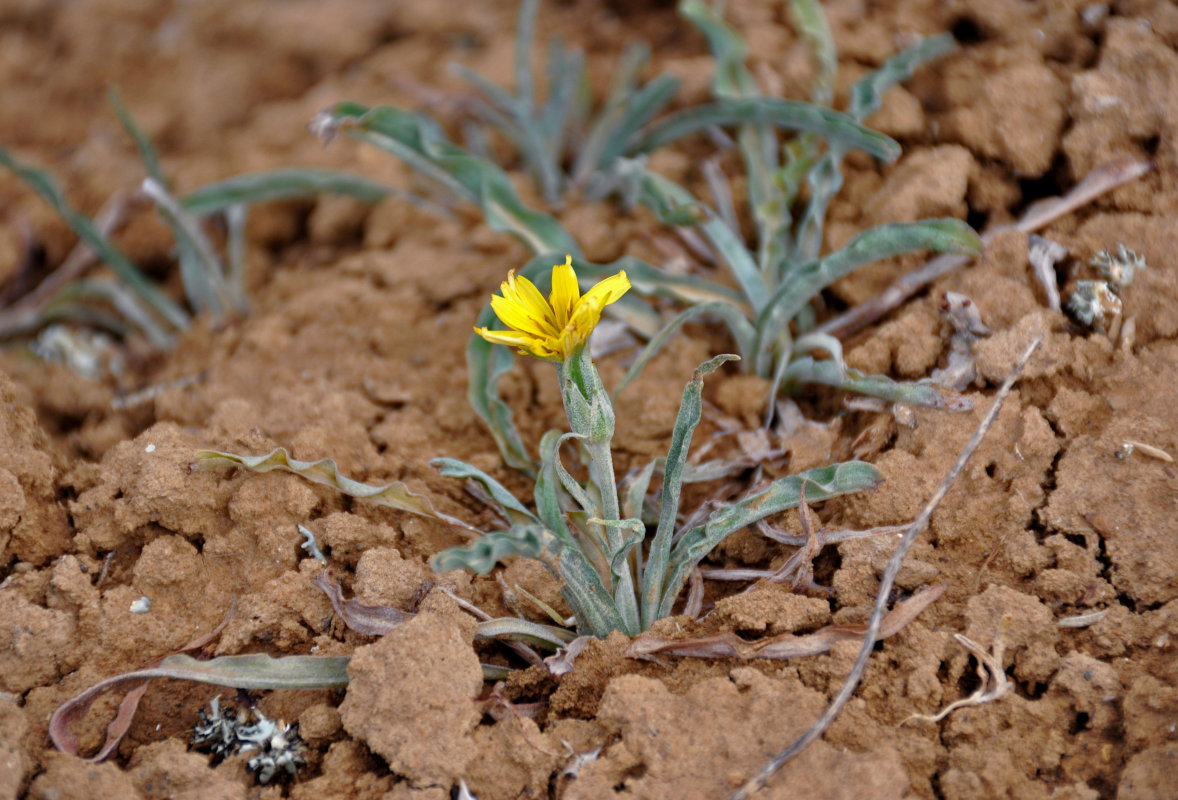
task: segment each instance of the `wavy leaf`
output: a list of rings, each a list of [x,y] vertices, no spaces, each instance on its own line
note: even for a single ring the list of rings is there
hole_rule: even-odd
[[[775,341],[791,320],[814,296],[838,279],[867,264],[913,251],[927,249],[936,252],[975,254],[983,248],[980,237],[965,223],[952,217],[876,226],[858,235],[842,249],[794,271],[761,308],[755,324],[758,334],[756,364],[758,372],[767,371],[768,356]]]
[[[341,474],[335,461],[329,457],[312,462],[293,459],[285,448],[279,447],[264,456],[248,456],[209,450],[196,451],[195,460],[197,468],[204,470],[230,466],[241,466],[256,472],[267,472],[275,470],[291,472],[309,481],[333,488],[343,493],[372,503],[447,522],[468,530],[470,526],[460,520],[436,511],[428,499],[414,493],[401,481],[378,486],[358,482]]]
[[[581,254],[577,244],[552,216],[524,206],[505,172],[495,164],[472,155],[447,139],[439,126],[428,118],[389,106],[367,107],[353,102],[342,102],[316,120],[315,127],[327,138],[339,130],[384,149],[480,208],[488,225],[493,229],[515,235],[535,254]]]
[[[431,565],[435,571],[440,573],[456,569],[465,569],[478,575],[486,575],[500,562],[514,556],[538,558],[543,554],[553,539],[541,526],[516,526],[509,530],[485,533],[469,545],[452,547],[437,553],[431,560]]]
[[[542,524],[539,518],[525,507],[516,497],[494,478],[475,467],[459,460],[450,458],[438,458],[431,461],[430,465],[436,468],[444,476],[458,479],[473,480],[479,483],[488,493],[490,497],[498,506],[498,510],[513,524],[525,525],[529,524],[538,525]]]
[[[875,487],[883,479],[881,474],[873,465],[859,461],[849,461],[810,470],[776,480],[766,488],[712,513],[704,524],[685,532],[672,549],[666,587],[658,617],[668,615],[692,568],[729,535],[770,515],[797,506],[803,485],[807,503],[814,503],[832,497]]]
[[[651,542],[641,579],[641,626],[644,631],[665,614],[659,613],[665,605],[662,597],[668,570],[673,536],[680,504],[680,496],[688,453],[693,435],[702,415],[703,401],[702,396],[703,378],[726,362],[739,358],[730,354],[722,354],[698,366],[684,389],[664,467],[663,483],[661,492],[659,517],[655,534]]]
[[[921,39],[905,50],[887,59],[881,67],[869,73],[851,87],[848,114],[857,121],[863,121],[881,107],[883,95],[891,88],[910,79],[919,67],[956,49],[956,43],[952,35],[946,33]]]

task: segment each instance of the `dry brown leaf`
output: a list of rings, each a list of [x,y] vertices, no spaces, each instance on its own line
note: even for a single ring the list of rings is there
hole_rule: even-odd
[[[344,599],[340,586],[330,577],[330,570],[325,570],[314,578],[314,582],[328,597],[336,613],[349,629],[366,635],[383,636],[410,619],[413,615],[390,606],[370,606],[351,599]]]
[[[124,675],[98,683],[66,702],[55,711],[50,720],[49,734],[55,746],[60,750],[74,756],[78,755],[79,745],[77,739],[69,729],[69,723],[76,718],[85,714],[97,697],[115,686],[128,680]],[[89,763],[101,762],[113,753],[131,726],[139,704],[147,689],[150,679],[138,678],[139,683],[124,696],[116,716],[107,726],[106,739],[99,751],[85,761]],[[223,621],[211,631],[194,639],[175,652],[181,653],[202,648],[217,637],[222,632],[234,615],[236,608],[236,600]],[[148,668],[157,666],[166,658],[162,656],[147,664]]]
[[[748,642],[729,632],[691,639],[673,639],[648,633],[635,637],[626,653],[626,657],[643,658],[658,654],[711,658],[728,657],[744,659],[764,658],[778,660],[827,653],[836,642],[862,639],[868,627],[863,624],[848,625],[830,625],[806,635],[785,634],[754,642]],[[905,627],[928,606],[942,595],[946,587],[943,583],[923,589],[899,604],[883,618],[878,639],[888,638]]]

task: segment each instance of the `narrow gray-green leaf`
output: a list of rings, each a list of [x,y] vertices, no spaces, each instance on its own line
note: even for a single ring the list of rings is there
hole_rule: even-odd
[[[763,355],[771,346],[777,335],[807,302],[836,280],[867,264],[913,251],[925,249],[941,252],[975,254],[982,249],[981,239],[969,226],[957,219],[945,218],[877,226],[858,235],[844,248],[792,272],[787,282],[779,288],[760,310],[755,324],[758,334],[757,362],[761,363]]]
[[[487,574],[500,562],[512,556],[521,556],[529,558],[540,558],[552,540],[540,525],[514,526],[510,531],[495,531],[484,534],[469,545],[452,547],[438,553],[431,560],[431,565],[435,571],[441,573],[456,569],[463,569],[481,575]]]
[[[525,507],[514,495],[495,479],[478,468],[456,459],[448,458],[435,458],[429,464],[437,469],[443,476],[477,481],[489,494],[492,500],[498,504],[500,511],[514,524],[542,524],[539,518]]]
[[[284,168],[260,172],[241,174],[200,187],[181,199],[181,204],[191,214],[201,217],[223,212],[236,205],[251,205],[272,201],[315,196],[321,194],[340,194],[349,196],[366,203],[374,203],[391,194],[406,195],[400,190],[359,176],[327,169],[299,168]],[[410,200],[420,202],[419,197]]]
[[[186,298],[191,308],[198,314],[207,314],[214,320],[220,319],[223,313],[224,305],[217,292],[207,279],[207,270],[199,255],[187,240],[178,240],[175,247],[175,253],[178,263],[179,271]]]
[[[529,208],[522,203],[509,178],[497,165],[472,155],[447,139],[437,124],[427,118],[387,106],[369,107],[345,101],[329,112],[329,121],[319,120],[316,127],[322,131],[345,130],[351,135],[374,144],[401,158],[424,174],[435,179],[477,205],[491,229],[514,234],[535,254],[568,253],[580,255],[577,244],[552,216]]]
[[[580,146],[571,174],[572,183],[579,186],[584,183],[601,162],[600,155],[623,114],[625,104],[636,90],[638,74],[648,62],[650,53],[649,45],[640,42],[629,46],[622,56],[622,61],[614,75],[606,100],[596,115]]]
[[[155,348],[167,349],[174,345],[174,339],[160,324],[145,305],[145,301],[125,284],[105,279],[78,279],[64,286],[43,310],[46,318],[58,317],[65,319],[75,318],[66,310],[73,302],[85,299],[98,299],[110,303],[121,317],[141,331]]]
[[[562,435],[561,431],[551,430],[542,437],[540,445],[540,469],[536,477],[534,492],[537,515],[562,547],[580,550],[581,546],[567,525],[560,499],[560,482],[555,467]]]
[[[621,156],[632,157],[638,153],[632,149],[632,143],[643,140],[638,132],[664,109],[677,93],[681,83],[679,79],[668,74],[658,76],[650,82],[627,97],[615,122],[605,135],[602,147],[595,163],[598,170],[607,169],[612,162]]]
[[[625,517],[642,519],[645,502],[645,498],[658,460],[651,460],[640,471],[629,478],[623,494],[622,513]]]
[[[458,525],[469,530],[471,526],[447,515],[437,512],[427,498],[415,494],[401,481],[378,486],[358,482],[341,474],[335,461],[329,458],[312,461],[303,461],[292,458],[285,448],[279,447],[264,456],[248,456],[202,449],[194,455],[197,468],[204,470],[230,466],[241,466],[256,472],[265,472],[276,470],[292,472],[309,481],[336,489],[342,493],[380,505]]]
[[[917,68],[954,50],[957,44],[950,34],[941,34],[920,39],[917,43],[886,60],[882,66],[863,77],[852,86],[848,112],[856,120],[863,121],[881,107],[883,95],[891,88],[910,79]]]
[[[709,315],[720,317],[727,324],[735,339],[742,358],[748,358],[755,340],[755,332],[745,316],[740,309],[725,301],[711,301],[696,304],[679,313],[664,326],[648,343],[636,357],[611,394],[615,399],[638,376],[647,364],[685,323],[697,317]]]
[[[791,0],[790,5],[791,16],[795,25],[811,46],[818,69],[818,74],[812,89],[812,102],[828,107],[833,101],[834,87],[838,64],[834,41],[825,15],[818,0]]]
[[[211,301],[209,310],[218,318],[228,306],[243,312],[247,306],[244,296],[234,296],[226,279],[224,266],[197,219],[183,208],[163,185],[150,176],[143,181],[142,190],[153,202],[161,216],[171,229],[176,240],[188,252],[189,264],[200,268],[187,270],[186,289],[193,295],[207,298]],[[190,288],[187,281],[193,281],[196,285]]]
[[[341,688],[349,684],[346,669],[351,657],[341,656],[315,656],[299,655],[276,657],[266,654],[255,654],[223,656],[201,661],[185,654],[168,656],[156,667],[139,670],[121,677],[159,677],[186,680],[246,690],[301,690]]]
[[[133,140],[148,175],[166,188],[168,184],[161,169],[157,152],[151,140],[135,121],[124,104],[117,89],[113,85],[108,87],[108,99],[115,111],[120,123],[124,130]]]
[[[50,204],[74,232],[131,290],[140,295],[147,304],[177,329],[184,330],[190,323],[189,315],[154,284],[84,216],[69,206],[57,184],[47,172],[21,163],[4,148],[0,148],[0,166],[6,167]]]
[[[532,44],[534,36],[536,19],[539,7],[539,0],[521,0],[517,21],[515,52],[516,50],[515,79],[516,95],[529,108],[536,108],[534,81],[532,73]]]
[[[747,124],[766,124],[789,130],[811,132],[849,148],[861,150],[885,162],[894,161],[901,153],[899,144],[889,137],[865,127],[846,114],[805,102],[771,97],[746,97],[742,98],[722,98],[711,103],[690,107],[668,115],[644,129],[626,149],[629,154],[648,153],[665,145],[713,126],[727,126]]]
[[[238,296],[246,298],[245,281],[245,264],[246,250],[245,231],[248,213],[248,209],[245,204],[239,203],[228,207],[225,212],[225,219],[227,230],[227,235],[228,281],[232,291]]]
[[[778,179],[777,136],[773,126],[764,122],[750,121],[740,126],[737,139],[746,177],[747,199],[757,231],[756,263],[763,276],[769,276],[784,254],[783,236],[788,227],[789,209]],[[761,99],[762,94],[746,62],[748,51],[742,35],[722,19],[722,4],[710,6],[688,0],[680,4],[680,13],[704,33],[717,63],[713,81],[713,92],[721,101]],[[740,231],[735,225],[727,224],[735,231]]]
[[[585,438],[578,433],[568,432],[560,436],[552,453],[552,459],[551,466],[565,491],[588,516],[595,516],[601,514],[600,502],[594,500],[585,489],[567,470],[563,465],[560,453],[561,449],[566,442],[572,440],[577,440]],[[548,462],[544,462],[545,467],[549,466]]]
[[[4,319],[0,327],[0,338],[6,338],[34,332],[48,323],[63,320],[110,332],[116,336],[124,338],[130,335],[135,328],[119,315],[105,309],[80,302],[61,300],[69,286],[43,308],[26,309],[13,319]],[[162,347],[158,345],[153,341],[153,346]],[[151,315],[144,310],[144,314]]]
[[[661,216],[666,208],[695,207],[704,211],[697,225],[729,267],[741,288],[744,297],[757,312],[763,307],[769,292],[764,279],[739,234],[728,227],[721,219],[697,200],[686,190],[669,180],[648,170],[643,176],[641,201]]]
[[[558,41],[551,43],[548,70],[548,95],[536,118],[536,124],[546,152],[559,176],[573,122],[576,94],[585,79],[584,54],[576,50],[566,51]],[[555,205],[561,201],[560,194],[566,187],[558,184],[557,196],[549,201]]]
[[[526,643],[554,650],[566,646],[576,637],[575,633],[566,629],[518,618],[506,617],[478,622],[476,638],[483,639],[507,639]]]
[[[631,256],[625,256],[611,263],[600,265],[574,258],[573,265],[582,281],[596,282],[624,270],[635,292],[644,297],[661,297],[692,305],[709,302],[722,301],[743,311],[748,305],[740,293],[731,288],[694,275],[673,274]],[[640,332],[651,337],[659,329],[657,325],[653,330]]]
[[[951,36],[945,34],[923,39],[911,47],[887,60],[883,66],[860,79],[851,89],[848,113],[853,119],[862,122],[881,107],[883,94],[892,87],[908,79],[919,66],[952,50],[956,46]],[[811,198],[796,233],[793,257],[803,263],[817,258],[821,247],[826,213],[830,201],[842,186],[841,164],[846,151],[845,147],[838,145],[829,148],[809,171],[808,180],[811,192]]]
[[[537,111],[532,104],[510,93],[463,65],[455,65],[455,71],[484,95],[483,102],[478,104],[477,113],[515,144],[520,156],[537,181],[546,202],[554,204],[559,200],[560,178],[559,166],[542,134],[537,117]]]
[[[600,577],[580,551],[572,548],[563,548],[559,556],[558,567],[565,584],[562,594],[574,612],[580,633],[603,638],[616,629],[630,635],[634,635],[639,631],[628,631],[617,608]]]
[[[808,502],[816,502],[843,494],[874,488],[882,479],[882,474],[871,464],[859,461],[849,461],[810,470],[778,479],[766,488],[712,513],[705,524],[703,538],[699,543],[707,546],[701,557],[726,536],[775,513],[796,507],[802,485],[806,485],[806,498]],[[692,548],[690,544],[681,543],[684,548]]]
[[[512,411],[499,395],[498,388],[499,381],[515,364],[510,349],[486,341],[480,335],[472,334],[467,343],[466,356],[468,375],[468,400],[476,413],[488,427],[507,465],[531,476],[535,476],[535,466],[514,422]],[[478,316],[477,325],[482,327],[495,326],[498,319],[488,304]]]
[[[882,476],[874,466],[861,461],[851,461],[813,469],[776,480],[767,488],[712,513],[704,525],[691,529],[681,537],[672,550],[663,600],[658,613],[659,617],[668,615],[692,568],[729,535],[770,515],[797,506],[801,490],[805,486],[807,502],[816,502],[843,494],[873,488],[882,480]]]
[[[782,387],[788,391],[795,385],[809,383],[826,385],[858,394],[877,397],[892,402],[951,410],[966,410],[972,407],[972,402],[965,398],[955,395],[940,387],[926,382],[902,382],[880,375],[867,375],[832,360],[816,360],[810,356],[803,356],[792,361],[783,374]]]
[[[722,354],[700,365],[694,372],[692,378],[685,386],[665,464],[658,523],[641,577],[641,628],[647,630],[658,618],[671,550],[672,540],[678,514],[683,475],[692,438],[701,418],[703,403],[702,397],[703,379],[724,363],[739,358],[730,354]]]
[[[758,93],[754,78],[745,63],[748,55],[748,49],[740,33],[724,21],[721,13],[723,4],[711,5],[701,0],[681,0],[678,7],[678,13],[698,28],[708,41],[709,47],[717,63],[717,68],[713,80],[713,91],[718,96],[750,96]]]

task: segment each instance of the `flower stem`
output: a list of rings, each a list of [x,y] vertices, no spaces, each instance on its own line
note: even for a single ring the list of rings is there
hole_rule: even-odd
[[[589,482],[595,488],[599,506],[596,515],[603,523],[620,522],[620,513],[616,477],[612,457],[611,443],[614,430],[614,413],[611,400],[585,348],[557,366],[565,409],[573,432],[578,434],[589,455]],[[630,557],[615,565],[616,558],[626,547],[627,537],[620,525],[603,524],[603,540],[606,545],[606,559],[610,573],[601,576],[606,585],[611,587],[615,605],[625,626],[625,634],[636,635],[640,630],[637,590]]]

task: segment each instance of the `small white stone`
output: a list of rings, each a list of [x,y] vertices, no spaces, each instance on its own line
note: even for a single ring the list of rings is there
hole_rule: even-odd
[[[141,598],[132,602],[130,606],[131,613],[140,614],[145,613],[150,610],[151,602],[150,598],[146,596],[142,596]]]
[[[154,452],[156,448],[156,444],[148,444],[145,448],[145,453],[150,453]]]

